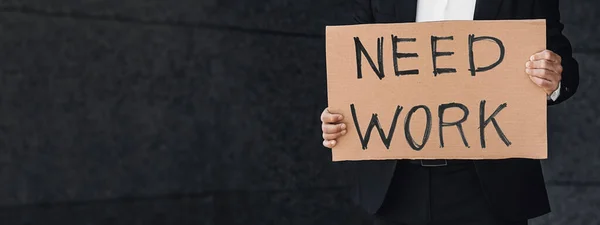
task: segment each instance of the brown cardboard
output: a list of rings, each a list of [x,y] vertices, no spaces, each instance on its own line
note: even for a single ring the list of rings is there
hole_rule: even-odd
[[[525,72],[525,64],[530,56],[546,48],[545,20],[515,20],[510,21],[453,21],[395,24],[381,24],[330,26],[326,28],[327,79],[329,111],[342,114],[349,132],[338,140],[337,145],[332,149],[333,161],[401,159],[493,159],[520,158],[547,159],[546,95],[541,88],[535,85]],[[475,37],[490,36],[500,40],[505,50],[504,58],[496,67],[484,72],[477,72],[473,77],[470,71],[469,34]],[[414,150],[407,141],[405,127],[408,112],[416,105],[425,105],[431,114],[431,125],[428,140],[420,150]],[[439,132],[439,105],[448,103],[461,103],[468,109],[469,115],[461,125],[469,148],[464,143],[457,126],[444,126],[443,131],[444,147],[441,148]],[[373,114],[377,115],[385,136],[389,136],[390,129],[396,108],[401,107],[389,148],[385,146],[376,127],[372,130],[367,148],[363,149],[351,111],[353,103],[360,129],[364,137]],[[473,60],[476,67],[486,67],[499,59],[501,49],[497,43],[490,39],[473,42]],[[382,49],[384,78],[380,79],[369,63],[365,55],[361,54],[362,78],[358,80],[356,41],[357,36],[377,67],[378,65],[378,38],[383,38]],[[484,128],[486,148],[482,148],[480,137],[480,104],[485,99],[484,121],[503,103],[507,105],[494,117],[509,143],[508,147],[500,137],[492,121]],[[411,116],[409,132],[417,144],[422,144],[426,126],[425,108],[421,107]],[[407,54],[397,60],[399,71],[419,69],[419,75],[395,75],[392,35],[402,38],[416,38],[415,42],[397,42],[397,53],[417,53],[418,57]],[[450,55],[442,53],[436,59],[437,68],[455,68],[457,73],[444,73],[434,76],[432,42],[432,36],[447,37],[452,36],[453,40],[442,38],[436,42],[437,52],[454,52]],[[455,106],[444,111],[444,122],[454,122],[463,118],[463,111]]]

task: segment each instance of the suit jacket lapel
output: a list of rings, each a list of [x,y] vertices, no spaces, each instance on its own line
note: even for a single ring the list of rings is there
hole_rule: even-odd
[[[474,16],[474,20],[493,20],[497,18],[500,6],[502,2],[502,0],[477,0],[476,5]]]
[[[414,22],[416,21],[417,1],[418,0],[389,0],[395,2],[396,13],[396,17],[399,23],[400,22]]]

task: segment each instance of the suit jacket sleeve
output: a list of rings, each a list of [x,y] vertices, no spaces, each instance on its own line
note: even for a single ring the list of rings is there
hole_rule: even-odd
[[[579,85],[579,67],[578,63],[574,58],[572,52],[572,47],[570,41],[562,34],[564,26],[561,22],[561,18],[559,8],[559,0],[535,0],[534,8],[537,18],[546,19],[547,29],[547,49],[552,51],[561,56],[563,69],[560,94],[556,101],[548,101],[548,105],[554,105],[563,102],[573,96],[576,92]]]
[[[374,21],[374,17],[372,11],[371,4],[371,0],[352,0],[353,19],[356,24],[360,24],[373,23]]]

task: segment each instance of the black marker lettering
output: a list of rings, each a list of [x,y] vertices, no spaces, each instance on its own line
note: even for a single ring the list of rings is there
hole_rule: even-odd
[[[378,66],[377,68],[372,59],[363,45],[358,37],[354,37],[356,53],[357,67],[357,78],[360,79],[362,78],[362,55],[364,54],[369,63],[371,67],[379,78],[380,80],[385,77],[384,73],[383,62],[383,41],[384,41],[383,37],[377,39],[377,54]]]
[[[437,68],[437,57],[444,56],[450,56],[454,54],[454,52],[437,52],[437,42],[440,40],[453,40],[453,36],[443,37],[431,36],[431,43],[433,66],[433,73],[435,77],[439,74],[448,73],[456,73],[456,69],[454,68]]]
[[[472,76],[476,76],[476,72],[484,72],[492,69],[497,66],[503,61],[505,54],[505,48],[502,42],[502,41],[497,38],[488,36],[475,37],[475,35],[471,34],[468,41],[469,53],[470,68],[469,71],[470,71]],[[500,50],[500,55],[498,60],[494,63],[489,66],[485,67],[479,67],[475,69],[474,55],[473,50],[473,46],[474,42],[481,41],[483,40],[491,40],[493,41],[499,46]]]
[[[394,67],[396,76],[405,75],[418,75],[419,71],[418,69],[408,70],[399,71],[398,68],[398,59],[403,58],[417,58],[419,54],[415,53],[399,53],[397,44],[400,42],[416,42],[416,38],[398,38],[397,36],[393,35],[392,36],[392,41],[394,58],[393,63],[394,61]]]
[[[480,127],[479,125],[480,135],[481,147],[484,148],[486,147],[485,138],[485,128],[491,121],[495,129],[499,136],[506,145],[506,146],[510,146],[512,142],[510,142],[502,131],[497,122],[495,118],[499,112],[503,109],[507,107],[506,103],[501,104],[494,112],[491,116],[484,120],[485,108],[486,101],[484,99],[480,104]]]
[[[459,103],[447,103],[449,104],[444,104],[440,105],[438,109],[439,119],[439,127],[440,147],[442,148],[444,147],[443,128],[443,127],[452,126],[456,126],[462,138],[462,140],[464,144],[467,148],[470,148],[467,141],[463,130],[462,123],[466,121],[468,117],[469,113],[469,112],[468,108],[464,105]],[[444,114],[445,110],[450,108],[458,108],[462,110],[463,112],[463,117],[459,120],[455,122],[444,122]]]
[[[427,106],[423,105],[419,105],[412,108],[408,113],[405,122],[405,126],[404,128],[406,140],[413,150],[419,151],[424,147],[428,140],[430,135],[432,123],[432,118],[430,110]],[[417,144],[413,138],[410,132],[410,124],[412,116],[417,110],[422,108],[425,111],[427,120],[423,140],[421,145]]]
[[[373,128],[376,127],[379,134],[383,142],[388,150],[391,142],[395,129],[398,117],[400,113],[403,108],[401,106],[397,106],[389,132],[387,138],[379,122],[377,114],[373,114],[369,125],[367,129],[364,138],[361,132],[358,121],[354,104],[350,105],[351,112],[355,126],[357,130],[359,137],[363,150],[366,150],[371,134]]]

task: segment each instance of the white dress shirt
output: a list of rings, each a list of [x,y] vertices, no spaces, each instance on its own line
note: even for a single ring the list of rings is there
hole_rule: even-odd
[[[416,22],[438,21],[447,20],[473,20],[476,4],[476,0],[418,0],[416,18]],[[555,101],[560,94],[560,82],[558,88],[558,89],[551,94],[547,99]]]

